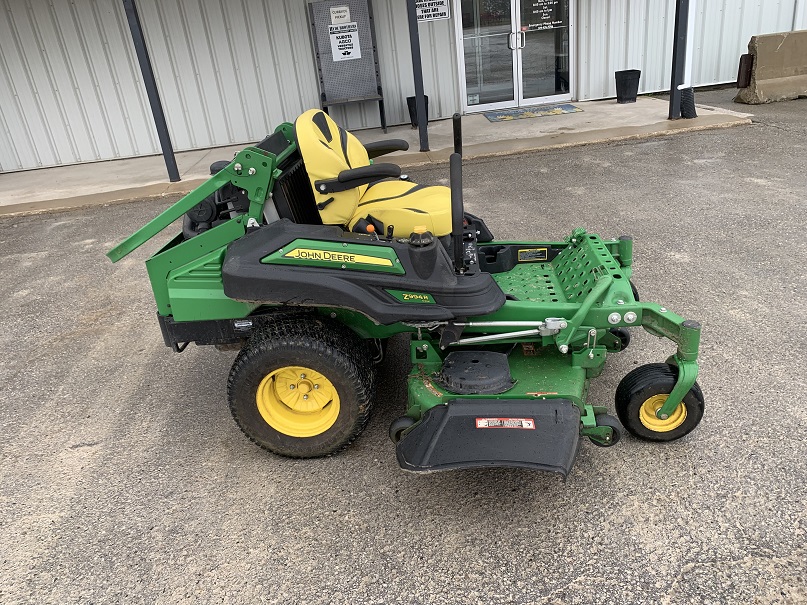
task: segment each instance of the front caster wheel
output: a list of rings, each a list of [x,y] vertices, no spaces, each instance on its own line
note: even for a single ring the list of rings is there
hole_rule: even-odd
[[[356,438],[367,422],[374,393],[375,374],[369,348],[350,330],[338,324],[324,321],[314,317],[296,319],[277,320],[270,323],[252,337],[236,358],[228,379],[228,396],[231,412],[242,431],[259,446],[286,457],[305,458],[329,455],[342,449]]]
[[[392,422],[389,431],[389,435],[392,441],[397,444],[401,440],[403,432],[413,426],[416,422],[413,418],[406,416],[402,416]]]
[[[625,350],[629,345],[631,341],[631,336],[630,332],[627,328],[622,327],[612,328],[608,331],[619,340],[619,351]]]
[[[671,441],[682,437],[695,429],[701,420],[704,412],[704,398],[699,386],[696,382],[679,405],[667,419],[659,419],[655,413],[662,407],[677,380],[678,368],[664,363],[645,365],[635,369],[625,376],[616,390],[615,402],[617,415],[625,429],[635,436],[645,440],[658,442]]]
[[[629,281],[632,293],[636,302],[640,301],[639,293],[637,288],[633,282],[634,281]]]
[[[590,441],[595,445],[599,447],[610,447],[617,444],[621,438],[621,426],[617,420],[611,416],[606,414],[601,414],[595,416],[597,426],[606,426],[612,429],[610,437],[605,440],[589,437]]]

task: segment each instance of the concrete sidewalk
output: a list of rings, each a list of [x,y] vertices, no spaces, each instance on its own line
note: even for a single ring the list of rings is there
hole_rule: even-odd
[[[666,135],[688,131],[749,124],[751,115],[700,105],[697,119],[671,121],[667,119],[668,105],[666,101],[651,97],[639,97],[635,104],[619,105],[613,100],[575,103],[583,112],[495,123],[491,123],[481,113],[463,116],[464,158],[470,158],[510,154],[544,149]],[[80,207],[146,197],[189,192],[209,177],[209,166],[213,161],[232,158],[242,145],[176,153],[176,158],[182,180],[176,183],[168,183],[163,156],[140,157],[11,173],[0,173],[0,215],[39,212],[49,210]],[[447,161],[453,149],[452,120],[440,120],[429,124],[430,152],[419,152],[418,131],[407,126],[390,127],[386,135],[379,129],[356,131],[357,137],[364,143],[389,138],[401,138],[410,142],[410,151],[391,154],[392,161],[404,167]]]

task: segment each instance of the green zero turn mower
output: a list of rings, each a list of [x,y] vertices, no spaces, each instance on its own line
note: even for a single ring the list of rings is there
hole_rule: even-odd
[[[397,140],[363,145],[321,110],[310,110],[228,161],[213,164],[210,178],[107,254],[117,262],[182,217],[183,229],[146,261],[165,343],[179,353],[191,342],[239,350],[228,379],[228,399],[233,416],[245,434],[260,446],[283,456],[312,457],[334,454],[355,439],[366,425],[376,394],[376,366],[383,358],[387,339],[402,332],[411,335],[407,411],[389,427],[402,469],[427,471],[480,466],[530,467],[568,475],[583,437],[604,448],[619,441],[621,427],[645,441],[670,441],[690,433],[701,420],[705,404],[697,381],[700,326],[655,303],[640,301],[632,281],[632,238],[605,239],[577,228],[562,242],[497,241],[481,219],[463,211],[460,152],[451,156],[451,188],[418,186],[402,176],[400,167],[371,159],[408,146]],[[587,403],[588,382],[602,372],[607,356],[628,346],[632,326],[673,341],[678,349],[664,362],[641,366],[625,376],[616,390],[615,407],[619,422],[604,407]]]

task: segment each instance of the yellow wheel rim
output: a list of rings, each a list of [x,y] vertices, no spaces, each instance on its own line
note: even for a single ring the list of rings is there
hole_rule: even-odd
[[[656,415],[668,398],[668,394],[660,394],[648,398],[641,406],[639,412],[639,417],[643,426],[652,431],[659,432],[669,432],[681,426],[687,417],[686,407],[684,403],[680,403],[670,416],[665,420],[660,419]]]
[[[340,411],[340,404],[338,394],[331,381],[318,372],[302,366],[288,366],[267,374],[259,384],[256,394],[256,401],[259,412],[266,423],[279,432],[292,437],[311,437],[324,433],[335,423]]]

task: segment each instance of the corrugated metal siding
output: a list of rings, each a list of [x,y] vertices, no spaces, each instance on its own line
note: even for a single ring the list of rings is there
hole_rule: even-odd
[[[247,142],[261,137],[282,121],[291,120],[307,109],[318,106],[317,72],[307,22],[307,0],[178,0],[168,3],[155,0],[139,0],[140,11],[175,147],[179,150]],[[407,22],[406,3],[400,0],[374,0],[372,4],[388,125],[409,122],[405,97],[414,94]],[[430,97],[430,118],[449,117],[457,108],[457,69],[451,20],[421,24],[421,43],[425,90]],[[333,118],[350,129],[377,127],[380,123],[377,102],[331,107]]]
[[[0,0],[0,152],[0,170],[4,171],[154,153],[158,148],[150,114],[126,27],[126,20],[119,2],[108,0],[79,0],[72,2],[37,0]]]
[[[615,96],[614,71],[626,69],[640,69],[642,73],[641,85],[644,90],[663,88],[664,68],[667,64],[670,53],[663,41],[671,40],[673,26],[674,4],[673,0],[656,0],[650,9],[646,0],[578,0],[577,21],[578,57],[577,98],[582,100]]]
[[[675,2],[671,0],[578,0],[578,39],[579,63],[577,96],[580,100],[615,97],[614,72],[623,69],[642,69],[640,92],[655,92],[669,89],[671,69]],[[693,85],[703,85],[731,82],[736,79],[739,56],[747,51],[747,45],[752,35],[792,30],[797,0],[698,0],[696,9],[695,50],[693,70]]]
[[[151,0],[140,0],[140,10],[176,149],[186,149],[246,142],[259,138],[283,121],[291,120],[305,110],[318,105],[317,74],[307,22],[307,0],[178,0],[168,3]],[[388,125],[409,122],[405,97],[414,94],[405,1],[397,0],[374,0],[372,4]],[[450,20],[421,24],[421,42],[425,89],[430,96],[430,117],[449,117],[456,110],[457,88],[457,70],[453,31]],[[331,107],[333,118],[350,129],[380,126],[377,102]]]
[[[174,0],[170,2],[139,0],[139,9],[175,149],[180,150],[247,142],[259,139],[281,122],[292,119],[301,112],[317,103],[316,73],[308,34],[304,0]]]
[[[151,154],[160,152],[121,0],[0,0],[0,171],[4,171]],[[138,0],[139,9],[173,143],[177,151],[253,141],[307,109],[318,105],[317,75],[308,28],[307,0]],[[409,122],[405,97],[414,94],[405,2],[398,0],[373,0],[388,125]],[[449,117],[458,107],[458,80],[452,21],[420,24],[425,90],[430,97],[430,118]],[[375,127],[380,124],[376,102],[331,109],[335,118],[349,128]]]
[[[753,35],[792,30],[795,0],[699,0],[695,36],[695,59],[693,67],[693,77],[696,86],[728,82],[732,82],[736,80],[740,54],[747,53],[747,45]]]
[[[159,146],[120,0],[0,0],[0,171],[13,170],[159,153]],[[139,6],[175,149],[184,150],[252,141],[318,102],[316,71],[307,24],[306,0],[139,0]],[[635,67],[642,70],[641,91],[665,90],[669,87],[674,0],[577,0],[578,99],[614,97],[613,71]],[[807,27],[807,0],[698,0],[694,76],[695,85],[734,81],[738,61],[751,35]],[[405,2],[401,0],[372,0],[389,125],[409,122],[405,98],[414,94]],[[453,19],[420,24],[425,89],[430,98],[429,114],[432,119],[448,117],[459,108],[459,81]],[[333,116],[349,128],[375,127],[380,123],[375,102],[333,109]]]
[[[796,5],[794,10],[793,25],[793,29],[794,31],[807,29],[807,0],[796,0]]]

